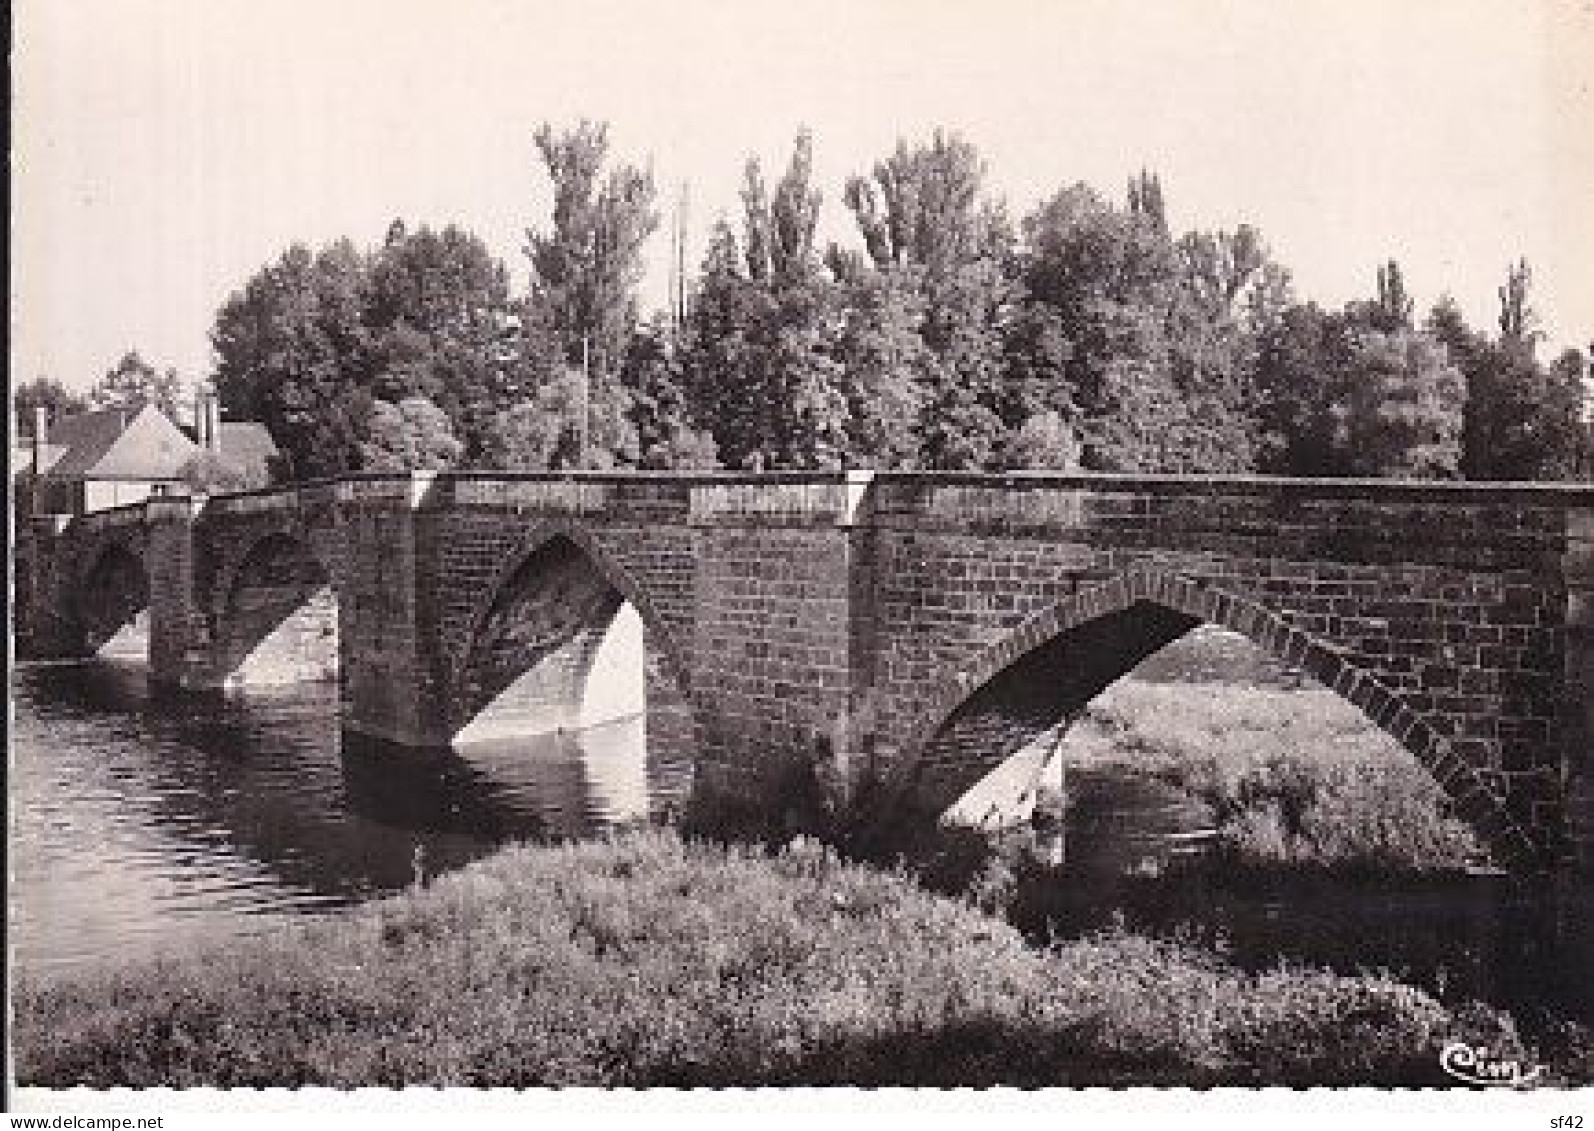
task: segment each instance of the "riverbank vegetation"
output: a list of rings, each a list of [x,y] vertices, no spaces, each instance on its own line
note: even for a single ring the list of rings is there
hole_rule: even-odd
[[[1314,684],[1295,690],[1255,685],[1156,683],[1125,679],[1097,698],[1069,736],[1069,764],[1076,767],[1120,766],[1167,782],[1211,807],[1221,847],[1243,866],[1333,869],[1384,875],[1458,870],[1484,862],[1487,854],[1469,827],[1453,815],[1446,794],[1413,756],[1333,692]]]
[[[645,832],[604,843],[516,848],[393,898],[204,955],[49,985],[19,984],[15,996],[15,1069],[20,1084],[55,1086],[534,1085],[658,1086],[824,1084],[1013,1085],[1188,1084],[1443,1084],[1438,1049],[1457,1038],[1526,1056],[1508,1017],[1483,1007],[1454,1008],[1387,978],[1284,968],[1249,974],[1181,944],[1111,932],[1039,950],[1008,925],[961,900],[930,894],[906,875],[843,862],[816,846],[798,844],[776,854],[681,840],[669,832]]]

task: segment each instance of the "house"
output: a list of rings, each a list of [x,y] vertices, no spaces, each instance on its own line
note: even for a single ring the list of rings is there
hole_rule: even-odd
[[[28,453],[13,469],[28,476],[30,489],[18,489],[19,502],[26,491],[33,514],[84,514],[143,501],[154,493],[188,492],[184,474],[191,460],[207,449],[222,455],[231,466],[255,470],[262,480],[278,451],[267,430],[257,422],[221,422],[215,399],[202,397],[197,401],[193,437],[152,404],[134,410],[113,408],[93,411],[62,419],[49,429],[40,413]]]

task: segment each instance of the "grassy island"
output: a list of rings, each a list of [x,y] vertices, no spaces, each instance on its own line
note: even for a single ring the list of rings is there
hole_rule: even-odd
[[[1347,977],[1308,968],[1246,973],[1207,953],[1118,931],[1043,949],[966,901],[931,894],[905,874],[841,862],[818,846],[800,843],[778,853],[684,841],[669,833],[647,831],[593,844],[515,848],[400,895],[225,949],[69,982],[18,985],[14,1001],[17,1081],[42,1086],[549,1085],[656,1086],[833,1084],[910,1085],[1443,1084],[1437,1052],[1449,1040],[1474,1039],[1506,1052],[1517,1040],[1508,1018],[1482,1007],[1452,1010],[1421,991],[1378,976]]]

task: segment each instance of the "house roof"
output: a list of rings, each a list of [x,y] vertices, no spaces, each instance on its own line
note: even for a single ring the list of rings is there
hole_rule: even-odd
[[[160,409],[147,404],[133,415],[123,409],[109,409],[80,414],[56,422],[49,437],[51,444],[65,447],[65,453],[48,466],[48,476],[69,479],[95,478],[157,480],[177,478],[183,466],[199,449]]]

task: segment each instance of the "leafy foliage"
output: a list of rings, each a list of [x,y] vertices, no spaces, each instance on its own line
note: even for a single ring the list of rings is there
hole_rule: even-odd
[[[510,470],[561,470],[581,467],[603,469],[614,467],[619,459],[634,465],[639,454],[637,432],[628,415],[626,389],[610,384],[586,391],[580,372],[567,372],[541,386],[531,399],[515,406],[495,420],[487,444],[492,466]],[[586,453],[582,452],[583,412],[585,416]]]
[[[1301,302],[1258,229],[1175,232],[1160,177],[1145,169],[1130,180],[1122,207],[1080,183],[1060,188],[1015,225],[987,187],[984,160],[969,141],[940,129],[920,141],[905,139],[842,189],[862,250],[816,246],[823,195],[814,181],[814,139],[800,132],[781,175],[769,182],[758,159],[744,166],[739,218],[717,221],[679,319],[666,328],[642,324],[639,295],[647,242],[659,223],[652,172],[612,156],[607,126],[584,120],[567,129],[539,128],[534,142],[553,189],[550,222],[528,233],[531,291],[514,297],[504,267],[469,232],[393,226],[382,247],[364,254],[345,242],[316,252],[294,247],[227,301],[215,327],[216,385],[230,417],[266,422],[298,478],[359,468],[376,404],[422,396],[441,409],[462,446],[459,467],[852,468],[998,469],[1033,466],[1144,472],[1558,479],[1594,473],[1587,362],[1576,350],[1541,365],[1528,264],[1514,264],[1502,288],[1498,338],[1471,331],[1452,304],[1441,304],[1422,327],[1400,263],[1378,264],[1375,296],[1332,310]],[[143,389],[151,377],[140,361],[118,382]],[[580,454],[580,399],[586,400],[588,453]]]
[[[445,470],[455,465],[463,450],[463,444],[454,436],[448,416],[427,398],[412,395],[394,403],[379,399],[373,402],[366,439],[361,442],[361,459],[364,470],[380,472],[402,472],[422,470]]]
[[[371,258],[363,319],[371,336],[371,393],[395,404],[409,397],[424,397],[446,413],[469,458],[481,455],[493,417],[526,395],[547,352],[546,343],[534,339],[535,324],[522,317],[510,295],[507,269],[487,251],[480,239],[452,225],[437,233],[424,226],[412,233],[395,222],[383,247]]]
[[[1077,435],[1058,413],[1047,409],[1032,415],[1009,438],[1002,460],[1007,467],[1017,469],[1077,470],[1079,465],[1080,447]]]
[[[1495,341],[1469,327],[1453,301],[1441,301],[1429,316],[1429,329],[1444,345],[1466,381],[1461,468],[1469,479],[1566,479],[1590,476],[1594,465],[1584,413],[1589,390],[1583,354],[1569,349],[1547,367],[1535,357],[1534,316],[1528,302],[1529,274],[1525,263],[1513,269],[1501,290],[1500,335]]]
[[[148,405],[154,405],[170,418],[176,419],[183,396],[183,383],[173,368],[160,372],[135,350],[127,353],[109,370],[89,392],[88,399],[93,408],[121,408],[130,414]]]
[[[659,222],[654,208],[655,188],[651,173],[622,162],[603,174],[609,153],[607,126],[585,120],[562,133],[545,124],[536,132],[535,142],[553,186],[553,229],[530,232],[527,250],[535,276],[531,302],[540,309],[568,367],[589,364],[602,380],[614,374],[625,354],[627,342],[638,320],[636,294],[644,268],[641,249]]]
[[[1327,688],[1287,690],[1227,684],[1218,694],[1211,686],[1123,680],[1092,703],[1074,747],[1079,756],[1095,766],[1122,759],[1135,771],[1155,775],[1213,806],[1221,836],[1239,862],[1259,867],[1277,864],[1392,874],[1455,869],[1481,858],[1485,850],[1466,825],[1454,817],[1443,792],[1429,773],[1389,736]]]
[[[598,844],[516,848],[408,894],[202,957],[108,973],[92,981],[15,988],[16,1076],[22,1084],[55,1086],[522,1086],[983,1085],[1442,1084],[1437,1049],[1489,1025],[1498,1052],[1516,1047],[1508,1019],[1455,1013],[1421,991],[1381,976],[1347,977],[1309,968],[1247,973],[1190,947],[1116,932],[1035,950],[1010,926],[962,902],[931,895],[904,876],[841,862],[817,846],[797,844],[778,854],[681,841],[655,832]]]
[[[193,492],[204,494],[216,494],[256,490],[271,486],[271,471],[264,463],[242,461],[223,450],[210,449],[199,452],[185,464],[180,473],[182,479]]]
[[[315,253],[297,244],[257,274],[223,304],[211,337],[218,364],[212,381],[227,416],[264,423],[281,451],[292,479],[337,475],[361,466],[360,446],[371,410],[372,334],[364,316],[368,262],[345,240]]]
[[[69,390],[58,381],[41,376],[17,386],[12,392],[12,404],[16,433],[19,437],[32,436],[35,423],[35,409],[45,409],[47,426],[52,425],[60,419],[83,411],[87,406],[85,399]]]

